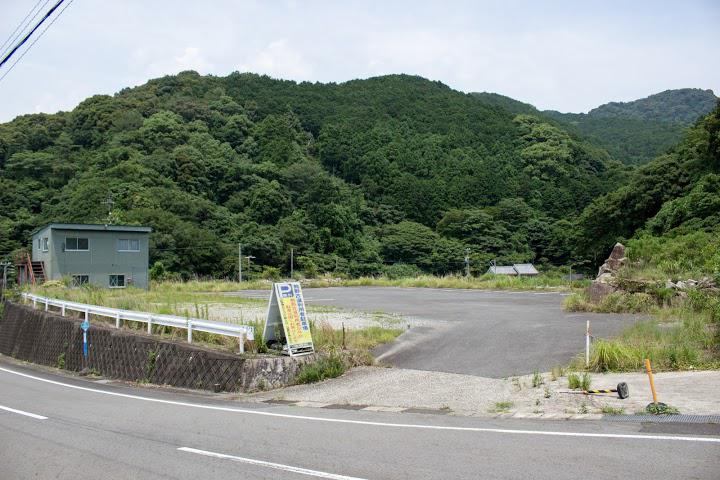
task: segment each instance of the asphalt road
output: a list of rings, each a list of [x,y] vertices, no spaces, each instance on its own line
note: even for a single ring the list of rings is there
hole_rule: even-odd
[[[535,370],[547,371],[556,365],[564,365],[577,354],[584,351],[586,320],[590,320],[592,334],[600,339],[610,337],[637,320],[638,316],[577,313],[564,312],[562,308],[563,294],[540,292],[519,292],[445,289],[374,287],[307,288],[303,291],[306,302],[372,312],[380,311],[436,321],[429,327],[414,327],[391,344],[383,346],[375,352],[378,359],[393,366],[423,370],[468,374],[496,378],[531,373]],[[238,294],[260,298],[267,298],[269,291],[245,291]]]
[[[717,479],[720,468],[720,438],[717,426],[657,424],[653,426],[596,421],[529,421],[314,409],[234,402],[213,394],[187,394],[154,389],[109,385],[42,372],[0,359],[0,479],[223,479],[298,479],[302,478],[363,479],[457,479],[584,478],[676,479],[681,478]]]

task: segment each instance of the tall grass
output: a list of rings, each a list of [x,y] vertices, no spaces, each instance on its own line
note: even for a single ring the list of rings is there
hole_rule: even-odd
[[[344,279],[328,277],[307,280],[302,283],[312,287],[341,286],[369,286],[392,287],[440,288],[475,289],[514,290],[528,290],[547,289],[566,290],[572,288],[586,287],[590,281],[577,281],[569,282],[558,275],[540,275],[533,277],[518,277],[499,275],[486,274],[478,277],[467,277],[455,275],[442,276],[422,275],[415,277],[396,278],[378,277],[363,277],[351,279]]]
[[[585,292],[575,292],[565,298],[564,303],[565,310],[572,311],[579,311],[599,313],[649,313],[657,311],[659,304],[659,299],[646,293],[635,293],[615,292],[610,294],[605,297],[598,303],[592,303]]]
[[[664,309],[651,318],[637,323],[621,332],[616,338],[594,342],[591,348],[589,369],[597,372],[642,370],[645,358],[650,359],[655,370],[720,369],[719,323],[709,311],[695,311],[686,306],[681,308]],[[582,366],[582,360],[578,359],[574,362],[576,367]]]

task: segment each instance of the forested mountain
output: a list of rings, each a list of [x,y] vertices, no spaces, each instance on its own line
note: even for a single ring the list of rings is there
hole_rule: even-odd
[[[717,99],[711,90],[691,89],[666,90],[646,98],[630,102],[612,102],[593,109],[587,114],[575,114],[546,111],[545,114],[567,125],[568,130],[577,133],[595,144],[604,148],[615,158],[628,165],[641,165],[665,152],[680,141],[685,130],[699,118],[710,112],[715,106]]]
[[[610,102],[588,112],[588,117],[603,118],[632,118],[642,120],[674,123],[684,125],[691,125],[700,117],[705,115],[715,107],[717,99],[712,90],[686,88],[686,89],[667,90],[642,99],[629,102]]]
[[[720,237],[720,103],[714,110],[695,124],[676,147],[638,169],[627,184],[608,194],[598,198],[587,207],[578,220],[575,240],[577,257],[600,259],[613,242],[636,235],[649,235],[666,238],[698,232],[710,232],[716,238]],[[678,251],[677,258],[683,257],[689,253]],[[720,259],[717,252],[708,252]],[[720,273],[720,263],[715,268]]]
[[[255,268],[287,270],[290,248],[295,250],[299,268],[310,274],[329,272],[355,275],[419,269],[437,274],[462,270],[465,250],[469,248],[475,272],[484,272],[490,259],[591,266],[616,239],[629,237],[642,228],[660,235],[681,228],[708,228],[717,221],[717,111],[697,124],[677,148],[632,173],[604,151],[565,129],[562,122],[505,97],[468,95],[418,77],[396,75],[336,84],[298,83],[245,73],[216,77],[186,71],[108,96],[90,97],[71,112],[22,116],[0,127],[0,256],[27,246],[29,231],[48,221],[138,223],[152,226],[151,259],[172,273],[229,276],[235,274],[237,245],[255,257]],[[108,219],[106,201],[109,196],[114,202]]]
[[[298,83],[245,73],[216,77],[186,71],[108,96],[90,97],[71,112],[22,116],[0,127],[0,255],[28,245],[28,232],[48,221],[107,222],[106,198],[115,202],[109,221],[152,225],[151,259],[178,273],[229,276],[235,271],[238,242],[255,258],[256,268],[271,266],[287,270],[290,249],[294,247],[300,268],[311,274],[324,270],[353,275],[379,273],[398,263],[411,264],[426,271],[441,273],[461,270],[466,247],[470,249],[476,271],[485,271],[489,260],[564,263],[570,259],[569,224],[593,199],[621,185],[627,172],[603,150],[572,137],[560,128],[528,115],[517,115],[437,83],[413,76],[388,76],[338,84]]]
[[[609,152],[612,157],[628,165],[638,165],[643,164],[668,150],[680,141],[686,128],[713,109],[718,99],[711,90],[693,89],[666,90],[643,99],[630,102],[613,102],[597,107],[586,114],[564,113],[550,110],[540,111],[533,106],[501,95],[486,92],[472,94],[485,103],[499,106],[515,113],[527,113],[557,121],[564,129]]]

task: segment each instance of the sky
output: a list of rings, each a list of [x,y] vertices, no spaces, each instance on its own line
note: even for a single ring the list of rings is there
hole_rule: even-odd
[[[297,81],[337,82],[395,73],[417,74],[464,92],[485,91],[500,93],[545,109],[582,113],[610,101],[630,101],[669,89],[689,87],[711,89],[720,95],[720,0],[707,1],[435,1],[207,0],[75,0],[0,83],[0,122],[22,114],[73,109],[82,100],[94,94],[113,94],[124,88],[143,84],[149,79],[190,69],[222,77],[234,71],[259,73]],[[0,5],[0,42],[5,41],[29,11],[42,0],[1,0]],[[0,74],[8,73],[6,64]]]

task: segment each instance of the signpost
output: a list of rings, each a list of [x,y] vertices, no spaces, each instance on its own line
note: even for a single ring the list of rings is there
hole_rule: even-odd
[[[83,331],[83,355],[87,360],[88,354],[88,349],[87,332],[90,328],[90,324],[87,318],[85,318],[85,319],[80,325],[80,326]]]
[[[296,282],[288,282],[286,283],[274,283],[269,302],[267,318],[263,337],[265,342],[276,341],[281,341],[283,334],[287,347],[287,354],[294,356],[310,354],[315,351],[300,284]]]

